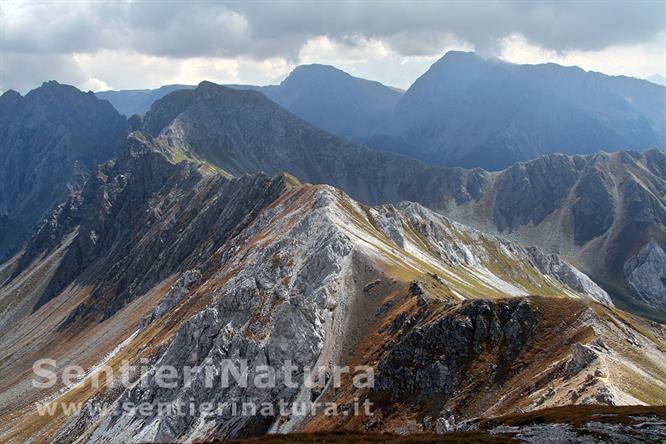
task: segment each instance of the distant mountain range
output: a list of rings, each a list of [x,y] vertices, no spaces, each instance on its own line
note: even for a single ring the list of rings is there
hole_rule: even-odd
[[[272,175],[285,171],[305,182],[329,184],[343,189],[353,198],[370,205],[407,201],[417,202],[487,232],[509,235],[529,245],[536,245],[574,258],[582,269],[611,291],[619,305],[647,315],[660,317],[666,309],[666,291],[660,276],[666,274],[660,267],[666,235],[665,173],[666,157],[663,151],[651,150],[641,154],[628,152],[582,156],[550,155],[514,165],[498,173],[452,167],[429,166],[409,157],[371,149],[321,130],[298,118],[256,91],[234,89],[203,81],[196,89],[175,91],[156,101],[144,117],[135,119],[131,125],[156,141],[173,162],[187,160],[208,165],[232,178],[261,171]],[[77,191],[91,166],[79,172],[41,173],[32,183],[49,183],[47,197],[30,218],[22,218],[23,230],[6,229],[6,255],[19,244],[43,214],[70,191]],[[114,141],[111,145],[95,145],[95,132],[86,135],[86,143],[76,148],[110,157],[126,130],[122,118],[108,118],[99,124],[100,132],[113,122],[108,139]],[[104,110],[107,104],[70,87],[49,83],[31,93],[29,97],[49,97],[54,89],[85,97]],[[2,185],[5,190],[12,186],[14,175],[8,174]],[[18,220],[19,211],[7,211],[5,220]],[[30,150],[37,149],[36,140],[28,139]],[[59,141],[58,136],[47,131],[44,136]],[[81,165],[89,165],[90,159],[82,155]],[[2,98],[6,101],[15,96],[7,92]],[[60,106],[77,106],[64,101]],[[6,159],[17,150],[9,149]],[[657,272],[647,273],[651,266]]]
[[[127,117],[137,114],[145,113],[156,100],[174,91],[184,89],[191,89],[195,86],[179,84],[166,85],[156,89],[143,89],[115,91],[103,91],[95,93],[98,98],[109,101],[119,112]]]
[[[279,85],[264,86],[228,85],[233,88],[258,90],[291,112],[320,128],[342,137],[350,138],[376,149],[393,151],[417,158],[431,164],[500,170],[518,161],[530,160],[547,153],[586,154],[598,151],[641,150],[653,147],[666,147],[666,89],[649,82],[627,77],[614,77],[553,64],[535,65],[517,65],[494,59],[484,59],[472,53],[450,52],[438,61],[405,92],[349,75],[333,67],[320,65],[299,66]],[[100,92],[100,97],[108,98],[118,109],[145,113],[149,103],[177,87],[170,86],[148,91],[138,101],[136,91]]]
[[[403,91],[385,86],[379,83],[355,77],[331,66],[323,65],[303,65],[298,67],[279,85],[258,86],[237,84],[224,85],[231,88],[255,90],[260,92],[298,116],[318,127],[334,134],[346,137],[361,136],[367,133],[368,127],[376,127],[385,119],[402,96]],[[129,90],[96,92],[99,98],[108,100],[120,112],[128,117],[134,114],[142,114],[148,111],[153,102],[175,90],[196,88],[190,85],[167,85],[155,90]]]
[[[585,154],[601,150],[612,151],[666,146],[666,88],[633,78],[608,76],[574,67],[568,68],[553,64],[535,65],[515,65],[495,59],[484,59],[472,53],[449,52],[412,85],[398,104],[390,121],[365,140],[369,145],[412,155],[429,163],[498,169],[504,168],[517,161],[527,160],[546,153]]]

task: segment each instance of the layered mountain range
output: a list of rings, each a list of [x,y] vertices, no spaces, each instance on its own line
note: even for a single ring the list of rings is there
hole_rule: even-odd
[[[662,257],[666,219],[664,169],[666,157],[662,151],[652,150],[640,154],[628,152],[582,156],[551,155],[515,165],[499,173],[429,166],[412,159],[369,149],[355,143],[339,139],[304,122],[255,91],[237,91],[204,81],[196,90],[182,91],[159,100],[144,117],[143,128],[171,153],[173,159],[187,158],[208,163],[232,175],[263,171],[271,175],[285,170],[306,182],[331,184],[344,190],[354,198],[368,204],[414,201],[449,215],[460,222],[491,232],[509,235],[529,245],[537,245],[573,258],[580,267],[611,290],[621,306],[652,316],[664,311],[663,268],[657,264],[655,277],[633,279],[640,289],[640,303],[628,296],[637,292],[627,280],[633,268],[629,263],[648,245],[654,244],[655,255]]]
[[[665,328],[615,309],[606,292],[560,257],[467,228],[415,203],[367,207],[332,186],[302,184],[286,174],[271,177],[261,173],[235,178],[199,162],[174,162],[160,140],[138,131],[129,135],[119,159],[100,166],[85,186],[51,214],[20,258],[3,265],[0,296],[3,310],[1,367],[9,374],[0,387],[1,436],[4,442],[21,442],[27,439],[58,442],[164,442],[239,438],[274,432],[344,428],[361,431],[452,431],[454,416],[459,421],[521,409],[588,403],[611,405],[663,403],[666,395]],[[302,385],[292,389],[279,377],[276,388],[206,387],[200,372],[192,383],[166,389],[155,381],[158,366],[196,366],[241,357],[248,360],[251,377],[264,364],[290,362],[303,369],[315,366],[370,365],[376,368],[376,385],[361,390],[347,382],[338,390]],[[337,418],[293,413],[286,416],[164,415],[143,417],[124,413],[127,402],[219,402],[237,398],[259,402],[312,402],[329,398],[349,409],[354,398],[370,400],[375,407],[373,417]],[[47,355],[63,366],[75,362],[89,369],[76,384],[40,390],[31,385],[34,357]],[[145,382],[127,387],[110,383],[97,387],[90,384],[102,365],[119,370],[129,362],[143,365]],[[65,401],[91,406],[72,416],[57,408]],[[56,405],[53,415],[37,415],[35,405]],[[105,409],[91,408],[104,401]]]
[[[268,86],[228,85],[234,88],[257,90],[307,122],[341,137],[350,138],[376,149],[393,151],[419,159],[430,164],[501,170],[518,161],[530,160],[548,153],[587,154],[599,151],[638,150],[666,146],[666,88],[655,83],[628,77],[612,76],[554,64],[518,65],[469,53],[451,51],[436,62],[404,92],[347,74],[331,66],[319,65],[298,66],[281,84]],[[177,85],[143,92],[139,107],[137,100],[138,91],[122,91],[98,93],[100,97],[109,99],[124,114],[147,112],[152,101],[167,94]]]
[[[7,377],[0,383],[0,440],[4,442],[156,442],[229,440],[273,433],[320,431],[474,433],[488,417],[574,405],[663,405],[666,401],[666,287],[666,154],[659,149],[578,155],[550,154],[497,171],[428,165],[411,157],[371,149],[313,126],[258,92],[203,82],[194,89],[177,89],[154,102],[147,113],[124,120],[106,101],[51,82],[23,97],[9,91],[0,98],[3,120],[0,160],[28,153],[33,166],[53,154],[65,158],[54,171],[19,165],[0,179],[1,190],[22,190],[6,199],[7,259],[0,266],[0,368]],[[329,384],[289,386],[280,376],[272,388],[206,386],[203,372],[171,389],[159,385],[157,372],[165,365],[181,368],[246,358],[252,378],[263,365],[295,364],[301,374],[314,367],[369,366],[375,369],[375,384],[358,388],[347,377],[339,388]],[[375,414],[328,416],[320,412],[238,416],[228,412],[151,415],[127,414],[124,403],[223,403],[238,399],[267,404],[333,402],[349,413],[358,400],[372,403]],[[40,390],[32,384],[34,361],[46,357],[87,369],[75,382]],[[613,430],[617,439],[636,435],[647,441],[658,439],[664,426],[648,412],[642,428],[627,420]],[[91,384],[105,366],[118,371],[131,365],[142,367],[127,386],[115,383]],[[38,195],[35,214],[16,231],[20,205],[31,202]],[[48,100],[59,100],[58,113],[31,120],[48,112]],[[292,92],[291,99],[306,111],[305,98]],[[64,402],[84,407],[72,413],[60,409]],[[37,408],[53,408],[53,414],[40,415]],[[374,83],[364,91],[380,96]],[[33,173],[32,182],[19,179]]]

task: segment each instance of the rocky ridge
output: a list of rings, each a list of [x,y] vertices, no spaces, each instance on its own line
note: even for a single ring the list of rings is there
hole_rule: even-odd
[[[368,204],[414,201],[482,231],[510,236],[526,245],[535,245],[550,253],[557,253],[573,258],[581,269],[606,288],[622,307],[656,319],[665,319],[660,304],[636,296],[634,288],[622,279],[624,264],[651,240],[662,242],[666,235],[665,176],[666,157],[662,151],[599,153],[586,156],[549,155],[514,165],[498,173],[475,170],[427,166],[417,161],[392,154],[373,151],[316,129],[287,112],[254,91],[238,91],[205,82],[195,89],[167,96],[157,102],[146,116],[145,127],[176,160],[185,158],[208,163],[233,175],[264,171],[270,174],[286,171],[305,182],[330,184],[342,189],[355,199]]]
[[[594,318],[620,341],[628,337],[641,347],[631,356],[619,344],[605,346],[641,372],[641,382],[654,387],[642,403],[658,403],[663,396],[663,366],[656,359],[663,336],[658,327],[630,317],[625,327],[615,326],[616,310],[609,306],[606,293],[563,260],[463,226],[415,203],[367,207],[331,186],[300,184],[286,174],[272,178],[259,174],[231,179],[203,163],[173,162],[161,139],[133,132],[118,160],[101,166],[83,189],[53,213],[18,261],[10,265],[0,292],[3,313],[15,321],[3,324],[1,365],[15,376],[0,388],[0,414],[11,404],[13,413],[0,429],[3,441],[18,442],[37,429],[43,438],[57,442],[134,442],[245,437],[272,431],[295,431],[317,426],[319,419],[297,415],[286,417],[172,415],[144,417],[117,414],[123,401],[175,401],[216,402],[237,398],[290,403],[330,396],[331,392],[302,385],[290,390],[281,379],[275,389],[205,387],[200,373],[190,386],[164,390],[155,383],[156,365],[184,366],[246,358],[252,376],[262,364],[292,361],[301,369],[355,362],[366,349],[366,338],[383,350],[377,358],[363,361],[377,365],[380,383],[371,397],[406,396],[389,362],[405,359],[404,371],[424,366],[427,375],[436,370],[441,377],[432,380],[440,400],[469,392],[457,375],[463,368],[474,369],[481,349],[496,361],[498,379],[526,377],[520,362],[541,346],[533,337],[559,335],[548,312],[572,305],[570,343],[591,341],[589,326]],[[40,350],[53,350],[61,362],[89,362],[92,369],[82,380],[83,387],[101,363],[120,369],[125,359],[149,362],[146,384],[127,388],[108,386],[92,391],[63,387],[47,395],[32,388],[25,373]],[[508,405],[532,405],[534,397],[546,395],[548,381],[561,388],[544,406],[573,402],[561,390],[584,386],[584,371],[564,381],[555,370],[530,392],[504,401],[494,388],[474,392],[485,394],[486,410],[506,411]],[[34,402],[108,400],[109,410],[75,416],[35,417]],[[452,348],[424,351],[426,359],[410,355],[419,334],[449,344]],[[606,387],[616,392],[613,403],[629,402],[621,383],[625,370],[618,369]],[[548,363],[563,369],[570,355],[559,348]],[[29,325],[39,325],[38,341],[27,342]],[[424,382],[416,369],[414,383]],[[470,376],[469,382],[487,380]]]

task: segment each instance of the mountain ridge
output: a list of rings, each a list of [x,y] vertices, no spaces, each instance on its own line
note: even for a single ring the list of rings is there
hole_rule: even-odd
[[[10,228],[0,230],[0,258],[5,258],[14,252],[50,210],[71,192],[80,188],[96,165],[113,157],[127,130],[127,123],[107,101],[98,100],[93,93],[84,93],[73,87],[51,81],[23,96],[13,91],[7,91],[0,98],[0,213]]]
[[[318,364],[373,365],[378,373],[378,385],[356,394],[376,401],[378,422],[348,426],[355,430],[395,430],[404,426],[434,431],[435,425],[424,416],[448,417],[447,407],[461,420],[477,416],[479,411],[497,412],[581,403],[605,404],[658,403],[664,398],[666,369],[657,357],[665,345],[663,328],[597,302],[608,303],[602,290],[561,258],[465,227],[415,203],[367,207],[329,185],[299,184],[282,175],[272,178],[260,173],[233,179],[199,162],[173,162],[161,142],[139,132],[130,133],[119,160],[102,165],[78,195],[55,211],[27,252],[27,267],[16,269],[8,282],[0,268],[0,305],[13,322],[0,324],[0,367],[12,376],[0,384],[0,416],[12,404],[12,418],[0,424],[0,436],[8,442],[20,442],[35,431],[58,442],[123,440],[160,441],[244,438],[267,432],[273,423],[279,432],[335,429],[323,416],[220,418],[203,426],[197,414],[138,417],[121,413],[123,402],[160,401],[216,402],[235,396],[254,396],[265,402],[335,399],[341,406],[354,388],[346,384],[338,391],[307,387],[270,389],[204,388],[200,372],[194,384],[166,390],[156,385],[153,371],[160,365],[184,366],[241,355],[248,359],[252,375],[261,363],[293,362],[306,369]],[[76,387],[56,387],[48,394],[30,386],[31,357],[48,349],[59,362],[87,363],[92,369]],[[149,367],[148,387],[105,385],[97,389],[84,388],[102,363],[118,370],[128,360]],[[108,402],[108,410],[84,410],[73,416],[38,417],[33,403],[69,401]],[[545,368],[550,368],[530,389],[518,382]],[[47,301],[40,297],[54,282],[63,282]],[[401,414],[408,411],[420,412],[418,421]],[[630,351],[624,340],[640,345]],[[394,399],[398,410],[382,399]],[[417,389],[423,398],[410,396]]]
[[[666,148],[666,117],[663,110],[666,106],[666,91],[653,83],[625,76],[615,76],[549,63],[530,65],[513,64],[496,58],[483,58],[473,53],[450,51],[437,61],[402,94],[378,83],[355,77],[328,65],[298,65],[280,85],[257,86],[247,85],[228,85],[233,88],[257,90],[304,120],[339,136],[356,140],[376,149],[394,151],[432,164],[501,170],[518,161],[527,160],[549,153],[587,154],[595,151],[640,150],[653,146]]]
[[[234,175],[263,170],[271,175],[285,170],[305,182],[326,183],[342,188],[354,198],[368,204],[395,203],[404,200],[417,202],[450,215],[456,220],[489,232],[513,236],[528,245],[539,245],[549,251],[563,251],[596,279],[606,282],[609,276],[623,276],[622,265],[652,240],[662,243],[665,235],[664,182],[665,154],[660,149],[642,152],[599,153],[586,156],[553,154],[517,164],[499,172],[430,166],[406,157],[372,150],[321,131],[294,116],[255,91],[237,91],[205,81],[201,87],[178,96],[162,98],[146,116],[146,122],[151,122],[153,115],[177,115],[168,125],[158,125],[158,131],[151,130],[159,143],[176,153],[175,158],[183,157],[210,163]],[[662,310],[666,293],[658,289],[649,305],[654,307],[638,310],[651,316]],[[621,304],[631,300],[626,282],[615,279],[612,286]]]

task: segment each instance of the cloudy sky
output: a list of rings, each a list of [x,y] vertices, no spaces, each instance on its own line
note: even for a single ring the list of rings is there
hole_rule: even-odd
[[[666,75],[666,1],[495,1],[284,1],[255,1],[233,2],[207,1],[28,1],[0,0],[0,90],[11,88],[25,92],[50,78],[88,90],[152,88],[171,83],[195,84],[204,79],[220,83],[278,83],[297,64],[314,63],[331,64],[353,74],[405,89],[447,50],[468,50],[518,63],[554,62],[607,73],[644,77],[656,74]]]

